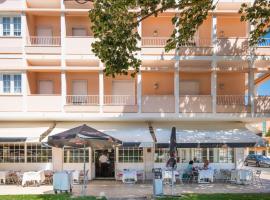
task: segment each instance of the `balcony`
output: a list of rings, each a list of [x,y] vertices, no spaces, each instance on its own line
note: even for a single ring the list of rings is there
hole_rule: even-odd
[[[217,55],[223,56],[226,55],[247,55],[249,46],[248,45],[248,38],[241,38],[231,37],[229,38],[218,38],[217,43],[218,48],[217,51]]]
[[[120,113],[118,112],[130,113],[134,113],[138,112],[138,108],[136,104],[136,96],[130,95],[105,95],[104,98],[104,109],[103,107],[104,112],[114,113],[115,112]]]
[[[217,113],[247,113],[251,111],[250,108],[248,97],[249,96],[241,95],[218,95],[217,98],[217,105],[216,110],[217,108]]]
[[[211,113],[212,111],[212,96],[210,95],[181,95],[179,99],[180,101],[180,108],[179,106],[180,113]]]
[[[270,38],[264,38],[264,40],[258,44],[256,50],[255,49],[256,55],[270,55],[270,50],[269,52],[270,44]]]
[[[43,37],[35,36],[31,36],[27,38],[27,42],[26,53],[33,54],[60,54],[61,52],[61,37]]]
[[[30,112],[61,112],[61,107],[62,99],[61,95],[31,95],[27,96],[27,111]]]
[[[142,112],[145,113],[174,113],[175,111],[175,97],[172,95],[146,95],[142,96]]]
[[[93,52],[91,50],[91,45],[95,40],[94,38],[90,36],[80,37],[76,37],[68,36],[70,37],[66,37],[66,54],[71,55],[86,55],[93,54]]]
[[[212,54],[212,50],[211,39],[205,38],[202,38],[198,39],[191,40],[181,46],[179,54],[182,55],[198,55],[196,56],[205,55],[210,55]],[[142,40],[142,50],[143,54],[164,54],[164,48],[166,44],[169,37],[143,37]],[[172,51],[167,54],[173,54],[176,52]]]
[[[68,112],[99,112],[99,95],[67,95],[66,97],[66,101],[65,110]]]
[[[258,96],[257,97],[256,96],[254,100],[255,108],[255,113],[270,113],[270,96]]]

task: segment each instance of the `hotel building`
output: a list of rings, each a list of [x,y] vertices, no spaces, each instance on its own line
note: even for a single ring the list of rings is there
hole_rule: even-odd
[[[265,41],[260,43],[254,52],[250,50],[248,43],[249,32],[252,28],[248,23],[240,21],[239,10],[241,3],[253,1],[229,0],[220,0],[215,11],[211,11],[207,19],[199,28],[193,40],[182,46],[178,55],[174,51],[164,52],[164,46],[174,27],[170,22],[176,10],[169,10],[157,17],[150,17],[142,22],[138,28],[142,39],[138,45],[142,48],[138,55],[142,61],[140,71],[135,78],[128,76],[107,77],[103,73],[103,65],[91,50],[91,44],[95,40],[90,28],[91,24],[87,13],[92,6],[91,2],[79,4],[75,1],[53,0],[0,0],[0,170],[16,170],[27,171],[44,169],[59,170],[71,170],[82,169],[83,154],[80,149],[60,149],[43,146],[49,136],[66,130],[84,124],[117,138],[126,145],[108,150],[112,161],[111,176],[116,178],[118,172],[125,168],[143,170],[145,178],[150,178],[152,167],[165,166],[171,129],[174,125],[177,129],[178,157],[178,168],[182,167],[190,160],[196,157],[199,162],[207,159],[218,168],[232,168],[240,166],[245,156],[248,152],[247,147],[254,146],[259,139],[249,128],[249,123],[265,121],[270,118],[270,97],[256,95],[256,87],[270,77],[270,32],[265,37]],[[101,152],[89,148],[86,159],[90,178],[102,177],[102,172],[98,174],[98,156]]]

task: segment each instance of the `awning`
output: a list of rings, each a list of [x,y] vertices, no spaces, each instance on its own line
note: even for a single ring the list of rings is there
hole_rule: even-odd
[[[211,148],[227,146],[230,147],[251,147],[262,140],[261,138],[248,129],[244,123],[232,122],[193,122],[171,123],[159,123],[153,123],[154,130],[157,140],[157,146],[161,148],[168,148],[170,139],[171,129],[173,126],[176,127],[177,132],[176,136],[177,146],[179,148]]]
[[[12,122],[1,122],[0,125],[0,143],[3,142],[22,142],[33,143],[40,142],[41,136],[41,135],[45,133],[49,130],[52,125],[53,124],[47,123],[36,123]]]
[[[128,147],[152,147],[153,145],[153,140],[151,134],[150,135],[148,124],[143,122],[86,122],[80,123],[74,122],[76,123],[70,122],[60,122],[62,123],[57,123],[55,128],[53,130],[49,135],[50,136],[57,134],[75,127],[85,124],[97,130],[106,134],[123,142],[123,146]],[[47,137],[44,141],[45,142],[47,141]]]

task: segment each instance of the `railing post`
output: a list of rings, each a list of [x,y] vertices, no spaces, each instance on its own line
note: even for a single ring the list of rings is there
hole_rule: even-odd
[[[180,105],[180,101],[179,86],[179,71],[180,61],[176,60],[175,64],[174,79],[174,88],[175,104],[175,112],[177,115],[180,111],[179,109]]]
[[[212,113],[214,113],[214,115],[217,111],[217,77],[216,66],[216,62],[214,59],[212,62],[211,82],[211,88],[212,104]]]
[[[61,73],[61,89],[62,105],[62,112],[66,111],[65,110],[64,108],[67,102],[66,101],[67,92],[66,81],[66,73],[67,72],[63,71]]]
[[[255,111],[255,105],[254,101],[255,95],[256,91],[255,93],[254,78],[254,72],[252,68],[253,68],[253,66],[252,62],[249,62],[249,66],[248,81],[248,93],[249,103],[251,110],[252,117],[254,115]]]
[[[138,109],[138,113],[141,113],[142,111],[142,77],[141,70],[140,70],[137,75],[137,101]]]
[[[104,97],[104,77],[103,68],[103,64],[100,60],[99,65],[99,69],[100,67],[99,72],[99,103],[100,113],[103,113]]]

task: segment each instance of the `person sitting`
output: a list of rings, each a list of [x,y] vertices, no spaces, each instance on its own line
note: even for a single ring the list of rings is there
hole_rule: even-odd
[[[212,169],[208,160],[205,160],[204,162],[203,169],[206,170],[211,170]]]
[[[197,171],[194,167],[193,164],[194,163],[192,159],[190,162],[189,160],[189,163],[183,174],[183,177],[181,178],[186,179],[193,179],[193,177],[197,175],[198,172]]]

